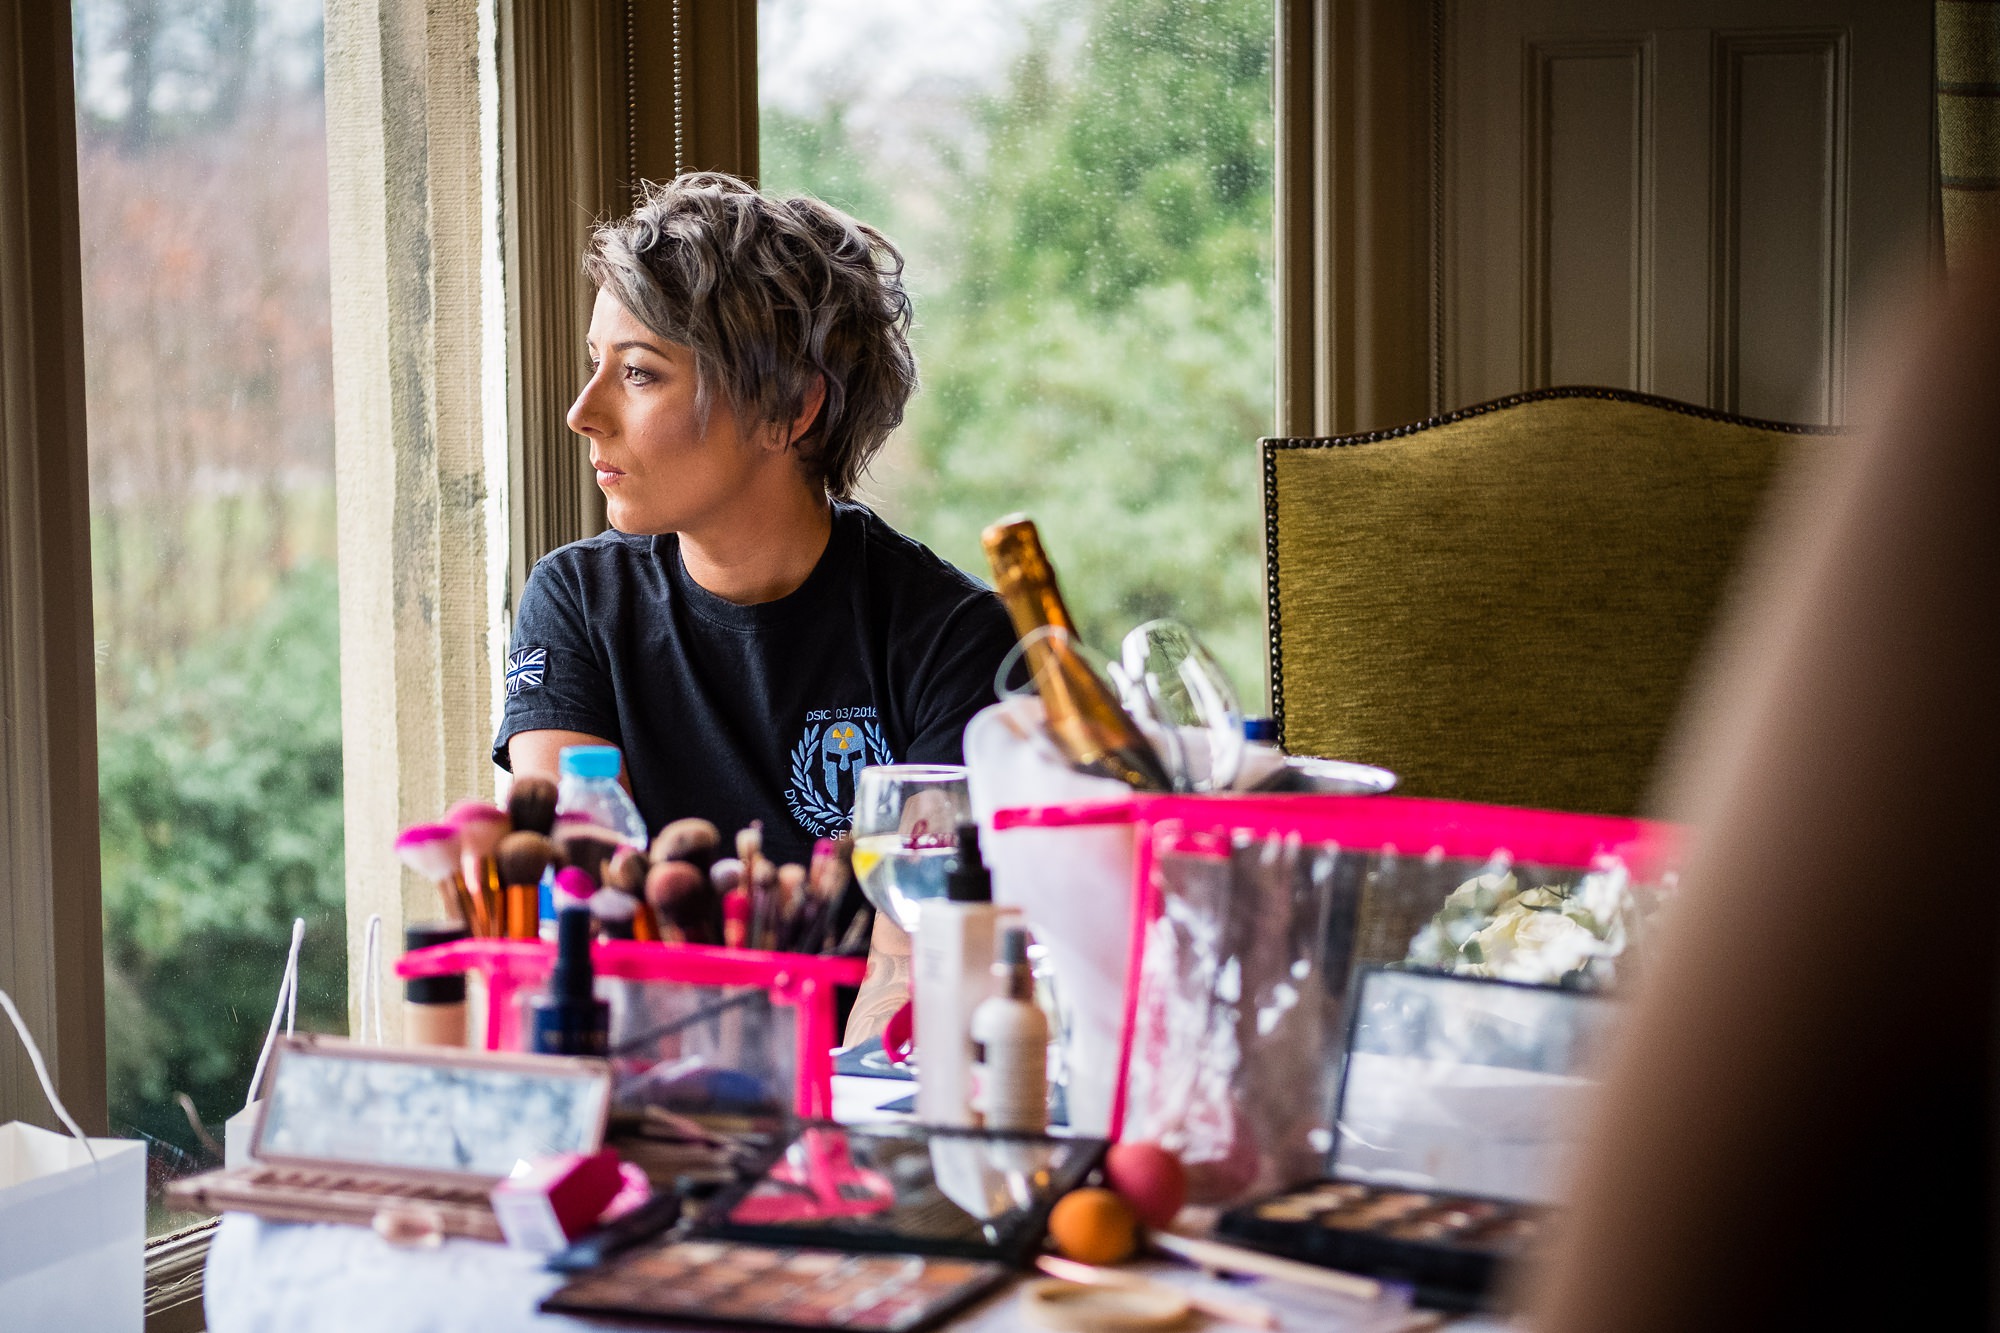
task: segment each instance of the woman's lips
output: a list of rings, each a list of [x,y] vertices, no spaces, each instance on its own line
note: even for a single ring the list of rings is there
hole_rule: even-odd
[[[623,471],[602,462],[593,461],[596,482],[601,486],[613,485],[626,475]]]

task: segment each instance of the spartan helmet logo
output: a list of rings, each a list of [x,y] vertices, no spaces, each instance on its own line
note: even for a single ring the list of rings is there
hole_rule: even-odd
[[[868,748],[858,724],[852,721],[837,721],[827,725],[820,745],[825,788],[829,798],[838,804],[841,795],[840,774],[854,774],[867,763]]]

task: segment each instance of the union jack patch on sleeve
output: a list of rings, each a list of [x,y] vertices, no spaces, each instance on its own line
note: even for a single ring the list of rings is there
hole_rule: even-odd
[[[543,685],[546,667],[547,650],[542,648],[526,648],[511,654],[507,661],[506,678],[506,695],[511,698],[527,689],[537,688]]]

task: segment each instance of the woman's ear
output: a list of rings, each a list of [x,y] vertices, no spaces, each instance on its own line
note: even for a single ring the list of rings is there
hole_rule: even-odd
[[[810,429],[823,407],[826,396],[826,385],[824,374],[815,374],[803,398],[800,411],[790,423],[785,438],[786,447],[793,445]]]

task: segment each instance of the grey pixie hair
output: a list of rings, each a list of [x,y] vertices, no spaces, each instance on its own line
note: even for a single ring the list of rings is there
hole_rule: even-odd
[[[846,498],[902,416],[917,383],[917,366],[907,340],[913,309],[902,284],[903,256],[882,233],[809,196],[772,199],[730,174],[701,172],[643,185],[641,202],[629,217],[596,228],[582,262],[587,276],[658,336],[693,349],[696,361],[698,410],[705,416],[718,389],[735,410],[758,424],[789,422],[802,410],[816,375],[825,378],[825,404],[793,446],[803,464],[835,498]]]

